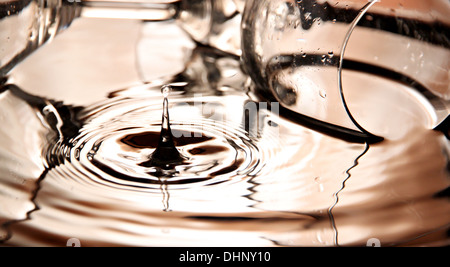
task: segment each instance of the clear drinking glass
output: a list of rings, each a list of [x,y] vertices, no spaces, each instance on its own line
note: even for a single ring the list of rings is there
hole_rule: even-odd
[[[449,114],[450,86],[450,2],[446,0],[386,0],[378,1],[354,0],[248,0],[243,16],[242,35],[243,65],[255,83],[257,92],[263,97],[280,102],[286,114],[326,131],[341,133],[350,136],[371,138],[375,136],[398,138],[403,130],[419,125],[434,128],[444,121]],[[396,109],[406,109],[416,117],[416,122],[405,121],[396,115]]]
[[[24,58],[69,25],[76,17],[91,17],[133,19],[148,21],[161,21],[175,19],[182,28],[198,43],[209,45],[238,56],[242,55],[243,66],[256,85],[257,91],[265,100],[278,101],[283,105],[281,111],[285,116],[319,130],[352,139],[379,141],[379,136],[389,136],[399,127],[413,127],[395,116],[396,107],[408,108],[422,125],[434,128],[443,122],[449,114],[450,55],[449,26],[450,3],[446,0],[417,1],[395,0],[372,1],[364,0],[260,0],[143,0],[138,2],[93,0],[14,0],[0,2],[0,76],[3,77]]]
[[[121,0],[0,0],[0,77],[4,77],[9,71],[32,52],[51,39],[64,29],[70,26],[73,20],[80,17],[130,19],[145,21],[158,21],[175,20],[193,39],[199,43],[212,46],[232,54],[240,55],[240,32],[241,14],[245,0],[141,0],[135,1]]]

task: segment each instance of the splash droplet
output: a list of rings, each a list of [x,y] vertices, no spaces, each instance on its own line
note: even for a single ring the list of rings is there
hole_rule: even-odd
[[[170,94],[172,90],[172,87],[168,85],[164,85],[163,87],[162,85],[161,92],[162,93],[164,98],[167,98]]]
[[[169,111],[168,97],[172,89],[171,86],[166,85],[161,88],[161,91],[164,97],[163,106],[162,124],[161,129],[160,137],[158,145],[154,152],[150,156],[150,160],[140,165],[150,167],[157,167],[161,168],[165,170],[172,169],[177,165],[181,164],[185,161],[185,157],[182,156],[176,147],[174,142],[173,137],[170,126]]]

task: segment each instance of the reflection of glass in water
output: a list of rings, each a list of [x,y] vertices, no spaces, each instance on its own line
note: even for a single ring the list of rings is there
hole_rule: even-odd
[[[392,90],[389,80],[372,78],[374,99],[388,111],[394,111],[404,127],[379,144],[369,145],[348,142],[313,131],[267,109],[245,113],[246,104],[260,101],[253,93],[242,90],[247,77],[240,71],[239,59],[205,48],[199,48],[194,51],[185,71],[157,82],[113,92],[101,102],[74,107],[28,95],[14,86],[3,87],[0,96],[0,120],[5,127],[0,128],[0,208],[0,225],[8,234],[4,245],[65,245],[68,239],[75,236],[86,246],[106,245],[179,246],[211,245],[268,246],[305,246],[366,245],[367,240],[375,237],[385,245],[448,245],[449,212],[448,193],[448,142],[440,132],[430,131],[425,127],[433,110],[420,97],[405,90]],[[160,83],[173,85],[170,103],[171,126],[179,149],[186,155],[198,159],[196,168],[187,169],[183,166],[171,177],[158,177],[151,166],[141,166],[156,147],[161,127],[161,100]],[[292,61],[316,59],[323,63],[336,61],[339,56],[329,50],[324,56],[279,57],[280,62],[272,71],[287,81],[298,73],[297,68],[291,66]],[[345,72],[345,79],[351,78],[355,90],[367,84],[367,74]],[[202,137],[186,138],[182,133],[202,132]],[[320,98],[330,98],[334,92],[320,91]],[[385,95],[396,96],[395,100],[386,104]],[[337,77],[334,68],[328,77]],[[398,100],[405,101],[398,110]],[[357,63],[352,69],[361,69]],[[386,123],[393,123],[390,116]]]
[[[1,97],[0,113],[4,127],[0,129],[1,169],[1,225],[9,234],[3,245],[41,245],[64,246],[69,238],[76,236],[84,246],[118,245],[127,246],[197,246],[201,245],[258,246],[308,246],[365,245],[370,238],[378,238],[383,245],[448,245],[449,205],[444,191],[449,185],[446,168],[448,153],[444,149],[448,143],[441,133],[428,130],[406,110],[399,111],[405,121],[415,122],[414,127],[403,132],[407,137],[389,140],[370,146],[346,142],[308,129],[263,109],[256,113],[256,135],[250,135],[249,120],[243,109],[246,103],[256,101],[242,90],[246,77],[240,72],[238,60],[205,48],[195,49],[186,70],[161,82],[174,86],[169,100],[173,134],[180,137],[178,147],[183,154],[222,161],[218,166],[187,170],[162,180],[145,172],[152,169],[137,164],[148,159],[157,144],[161,127],[161,99],[160,85],[148,84],[113,92],[103,101],[81,107],[72,107],[30,96],[13,86],[5,87]],[[199,144],[186,143],[177,130],[201,131],[206,138],[198,138]],[[6,173],[19,161],[29,166],[10,176]],[[206,179],[196,179],[189,171],[199,171],[203,174],[220,171]],[[235,75],[232,83],[221,75],[229,73],[234,65]],[[11,203],[17,203],[21,208],[10,214]],[[29,186],[29,190],[19,187],[22,180]],[[232,162],[243,158],[236,170]],[[36,179],[42,174],[36,191]]]

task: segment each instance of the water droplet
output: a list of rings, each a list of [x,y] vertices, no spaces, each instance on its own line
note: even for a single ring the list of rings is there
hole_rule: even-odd
[[[329,58],[333,58],[334,57],[334,53],[335,52],[332,51],[328,52],[328,56]]]
[[[75,159],[79,160],[80,158],[80,149],[78,148],[77,147],[74,151],[74,155]]]
[[[327,96],[326,91],[324,90],[320,90],[319,93],[320,97],[324,98],[324,100]]]
[[[96,152],[92,153],[92,151],[87,154],[87,158],[90,162],[91,161],[94,159],[95,153]]]
[[[163,87],[162,85],[161,92],[162,93],[164,98],[167,98],[170,94],[172,90],[172,87],[168,85],[164,85]]]
[[[314,182],[318,184],[319,188],[318,190],[319,192],[323,192],[324,191],[324,187],[320,177],[316,177],[314,180]]]
[[[307,21],[312,19],[311,14],[311,12],[306,12],[304,15],[305,20],[307,20]]]
[[[269,120],[268,123],[269,126],[274,127],[278,127],[279,125],[271,120]]]

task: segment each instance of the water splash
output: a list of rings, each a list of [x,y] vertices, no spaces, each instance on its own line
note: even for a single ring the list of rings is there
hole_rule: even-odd
[[[171,86],[164,85],[161,90],[164,98],[163,103],[163,110],[161,131],[158,145],[155,150],[151,155],[149,161],[140,164],[141,166],[150,167],[158,167],[164,170],[173,170],[175,166],[185,163],[186,157],[182,156],[176,147],[174,142],[172,133],[170,125],[169,112],[169,106],[168,97],[172,89]]]

